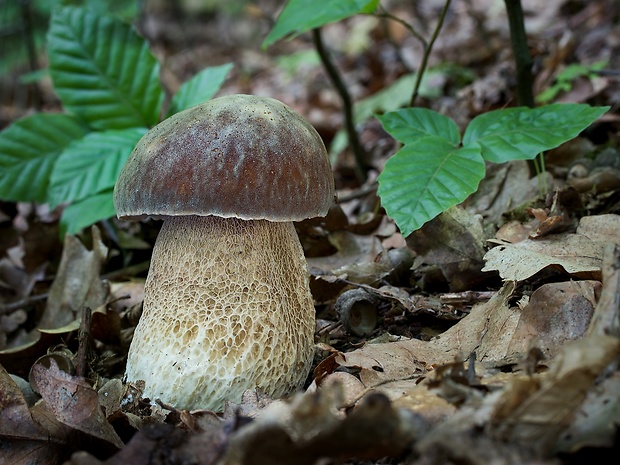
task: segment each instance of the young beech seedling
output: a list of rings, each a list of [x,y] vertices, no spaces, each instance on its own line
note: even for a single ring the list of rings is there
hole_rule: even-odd
[[[144,310],[131,342],[126,371],[127,381],[145,381],[144,396],[185,409],[221,409],[225,400],[239,402],[243,391],[257,387],[273,397],[289,394],[303,385],[312,363],[315,314],[304,253],[292,222],[326,215],[334,200],[334,181],[325,146],[315,129],[301,116],[276,99],[244,95],[224,96],[175,114],[152,129],[140,140],[121,171],[113,193],[116,212],[120,219],[137,220],[148,217],[164,220],[153,250],[151,265],[145,285]]]

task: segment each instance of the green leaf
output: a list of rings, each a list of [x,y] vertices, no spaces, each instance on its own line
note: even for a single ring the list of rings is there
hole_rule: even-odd
[[[115,216],[115,212],[113,202],[113,190],[110,189],[67,206],[62,213],[60,223],[60,230],[61,236],[68,234],[76,234],[85,228],[99,221]]]
[[[453,145],[458,145],[460,141],[460,135],[459,130],[455,122],[451,119],[434,111],[423,108],[406,108],[397,111],[389,112],[377,117],[380,121],[387,132],[393,137],[404,144],[414,143],[421,138],[428,136],[437,136],[444,139]]]
[[[336,22],[357,14],[375,12],[380,0],[289,0],[278,18],[274,27],[264,41],[262,47],[266,48],[278,40],[291,34],[294,36],[329,23]]]
[[[595,120],[606,112],[610,107],[594,107],[584,104],[553,104],[532,109],[523,107],[504,109],[488,112],[475,117],[468,126],[463,137],[463,143],[465,147],[477,146],[481,148],[483,158],[487,161],[498,163],[514,160],[527,159],[533,159],[541,152],[554,148],[575,137]]]
[[[94,129],[120,129],[130,127],[153,126],[158,122],[160,109],[164,94],[159,81],[159,64],[150,52],[146,41],[140,37],[127,25],[111,17],[92,13],[78,7],[65,7],[55,11],[52,16],[48,33],[48,45],[49,67],[55,90],[66,109],[85,121]]]
[[[211,98],[220,88],[233,66],[232,62],[223,65],[205,68],[183,84],[173,97],[170,108],[167,114],[167,117],[193,106],[203,103]]]
[[[476,190],[485,173],[484,161],[478,147],[458,148],[439,136],[428,136],[417,140],[415,144],[406,145],[388,160],[378,179],[379,185],[378,194],[387,213],[396,222],[404,237],[450,207],[460,203]]]
[[[147,130],[146,128],[129,128],[121,130],[113,130],[91,133],[69,145],[58,158],[51,175],[49,201],[53,208],[60,203],[78,201],[84,199],[105,190],[113,188],[119,173],[134,147]]]
[[[73,140],[81,138],[88,130],[77,120],[71,116],[63,114],[35,114],[16,121],[0,133],[0,198],[11,201],[32,201],[41,203],[45,201],[50,180],[50,176],[55,162],[61,153]]]

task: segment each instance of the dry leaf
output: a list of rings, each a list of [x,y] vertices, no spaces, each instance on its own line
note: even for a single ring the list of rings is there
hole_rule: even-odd
[[[308,257],[308,264],[312,274],[322,276],[326,274],[344,278],[352,282],[370,284],[378,282],[392,270],[393,266],[383,248],[379,239],[374,236],[363,236],[354,234],[347,231],[335,231],[329,235],[329,239],[339,252],[323,257]],[[383,260],[376,260],[376,257],[386,256]]]
[[[96,226],[92,226],[93,250],[87,250],[77,238],[70,235],[66,236],[58,272],[50,288],[47,305],[39,323],[39,328],[56,328],[64,325],[74,320],[84,306],[94,309],[104,304],[107,298],[109,291],[106,284],[100,279],[100,273],[107,255],[107,247],[103,244],[99,230]]]
[[[32,369],[33,376],[37,387],[48,408],[53,412],[57,420],[90,436],[107,442],[120,449],[124,444],[106,418],[99,403],[97,392],[82,378],[68,374],[60,370],[54,360],[50,360],[50,369],[38,364],[34,365]]]
[[[596,242],[620,244],[620,215],[614,214],[603,214],[605,215],[588,216],[581,218],[579,225],[576,231],[577,233],[585,236]]]
[[[595,388],[590,390],[584,402],[568,427],[562,434],[557,448],[566,453],[574,452],[584,447],[600,447],[613,448],[617,438],[617,427],[620,423],[620,373],[616,372]]]
[[[31,412],[26,401],[18,387],[1,365],[0,367],[0,441],[3,445],[1,458],[3,463],[11,464],[34,463],[45,465],[56,465],[61,457],[66,454],[66,441],[68,430],[55,422],[38,413],[38,408]]]
[[[407,448],[425,425],[405,411],[395,409],[384,395],[369,394],[349,413],[343,418],[337,410],[343,401],[337,389],[319,390],[315,393],[307,393],[297,396],[289,403],[276,402],[260,413],[257,419],[230,436],[226,454],[220,465],[246,464],[251,465],[269,464],[274,465],[313,465],[321,458],[329,457],[338,462],[349,459],[373,459],[398,456]]]
[[[585,334],[590,323],[596,302],[596,295],[600,290],[600,283],[596,281],[568,281],[566,282],[545,284],[539,288],[531,295],[528,303],[521,311],[518,323],[512,335],[507,352],[515,355],[527,353],[532,346],[538,348],[548,357],[555,354],[560,347],[566,342],[580,338]]]
[[[528,166],[525,160],[501,164],[491,164],[487,169],[487,174],[481,182],[477,191],[471,195],[467,202],[467,210],[473,213],[483,215],[486,224],[501,224],[505,213],[535,200],[539,195],[539,187],[537,178],[531,178]],[[552,186],[554,181],[547,175],[547,185]]]
[[[409,346],[416,344],[411,341],[406,341],[390,343],[368,344],[362,348],[349,353],[336,356],[336,360],[342,367],[360,368],[359,378],[367,389],[389,381],[406,379],[421,375],[425,372],[419,360],[423,359],[420,352]],[[423,342],[415,340],[419,343]]]
[[[482,271],[492,271],[497,270],[504,280],[517,281],[524,281],[547,267],[556,267],[575,277],[595,279],[600,278],[600,273],[602,258],[603,243],[593,241],[586,236],[578,234],[561,234],[534,240],[528,239],[515,244],[503,243],[489,250],[484,257],[486,264]]]
[[[487,236],[482,225],[482,218],[471,214],[461,207],[457,206],[451,208],[434,219],[426,223],[423,227],[409,235],[406,239],[407,244],[418,255],[414,261],[414,268],[423,264],[439,266],[452,292],[471,289],[490,277],[481,273]]]

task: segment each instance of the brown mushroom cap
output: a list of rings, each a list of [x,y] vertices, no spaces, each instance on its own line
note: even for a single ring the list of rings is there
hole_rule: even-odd
[[[176,114],[153,128],[140,140],[120,173],[114,192],[114,202],[118,218],[136,220],[149,216],[153,217],[195,215],[213,215],[225,218],[262,219],[273,221],[296,221],[318,216],[325,216],[334,199],[334,183],[328,156],[320,136],[306,120],[286,105],[275,99],[246,95],[231,95],[214,99]]]

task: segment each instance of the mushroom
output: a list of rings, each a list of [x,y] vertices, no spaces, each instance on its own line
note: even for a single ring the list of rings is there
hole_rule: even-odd
[[[246,95],[234,95],[217,98],[174,115],[150,130],[138,143],[120,173],[113,195],[118,218],[135,221],[148,217],[164,220],[155,244],[145,287],[143,311],[131,342],[125,374],[128,382],[145,381],[143,396],[185,409],[221,409],[225,401],[239,402],[244,390],[258,388],[272,397],[286,396],[303,386],[313,360],[315,314],[305,256],[292,221],[326,215],[334,200],[334,181],[325,146],[315,129],[300,115],[276,99]]]

